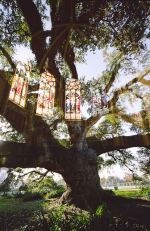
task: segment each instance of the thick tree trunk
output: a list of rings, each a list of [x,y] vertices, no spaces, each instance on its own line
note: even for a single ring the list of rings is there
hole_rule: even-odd
[[[67,190],[62,196],[59,201],[63,203],[73,204],[81,208],[86,209],[94,209],[98,207],[102,202],[102,197],[104,193],[100,185],[100,179],[98,173],[98,169],[97,158],[96,153],[92,150],[88,149],[80,151],[76,150],[76,152],[73,158],[72,159],[72,164],[69,165],[71,166],[66,166],[66,170],[65,171],[62,175],[67,185]]]

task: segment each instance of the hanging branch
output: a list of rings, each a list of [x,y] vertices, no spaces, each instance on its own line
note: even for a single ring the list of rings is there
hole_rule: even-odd
[[[123,164],[128,170],[132,172],[133,175],[134,173],[134,172],[130,167],[129,168],[125,162],[125,158],[122,150],[118,150],[121,154],[124,160],[123,162],[120,158],[117,157],[116,159],[114,155],[109,152],[108,151],[108,156],[112,157],[113,158],[116,163],[117,161],[118,160],[123,163]]]

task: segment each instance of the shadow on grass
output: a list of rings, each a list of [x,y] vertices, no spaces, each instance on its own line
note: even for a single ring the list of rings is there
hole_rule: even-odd
[[[92,230],[90,231],[109,230],[150,230],[149,214],[150,206],[150,202],[146,200],[139,199],[125,198],[120,196],[116,196],[111,192],[107,192],[107,196],[105,198],[104,204],[98,207],[96,213],[91,212],[79,209],[73,206],[57,205],[57,201],[53,200],[49,202],[42,200],[23,202],[22,199],[0,199],[0,223],[1,225],[0,230],[2,231],[10,230],[20,231],[18,230],[26,231],[45,230],[43,231],[52,230],[77,231]]]

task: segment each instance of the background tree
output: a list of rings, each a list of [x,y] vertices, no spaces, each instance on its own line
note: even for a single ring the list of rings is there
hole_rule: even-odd
[[[113,176],[108,176],[107,179],[107,181],[113,184],[113,185],[116,184],[120,183],[121,179],[120,178],[116,176],[117,177]]]
[[[1,183],[0,187],[0,191],[3,192],[3,196],[6,197],[7,196],[7,192],[10,192],[11,190],[11,188],[10,187],[14,180],[14,176],[11,170],[13,169],[10,168],[7,172],[8,175],[7,176],[3,182]]]
[[[98,162],[103,164],[102,158],[98,160],[98,157],[104,153],[108,153],[111,159],[108,163],[118,163],[127,166],[131,169],[134,157],[127,149],[133,147],[141,147],[150,148],[149,121],[148,106],[144,99],[144,94],[149,91],[149,79],[146,78],[150,72],[149,66],[145,66],[138,74],[133,72],[134,63],[130,58],[138,58],[139,63],[142,56],[142,64],[146,64],[149,54],[146,50],[146,46],[144,40],[149,38],[149,2],[135,1],[102,1],[96,0],[91,2],[84,0],[80,1],[76,0],[66,1],[53,1],[11,0],[9,1],[1,0],[1,45],[4,50],[5,46],[13,49],[16,44],[30,45],[31,49],[35,55],[38,70],[42,72],[45,68],[56,76],[58,84],[60,83],[60,76],[64,62],[68,65],[72,77],[78,78],[75,63],[76,54],[84,54],[88,49],[93,50],[97,48],[101,49],[112,45],[115,49],[111,55],[107,55],[107,49],[105,52],[108,62],[107,70],[99,78],[86,82],[81,81],[82,90],[84,101],[88,103],[91,116],[86,120],[66,122],[71,146],[67,143],[63,144],[56,138],[56,133],[53,132],[53,122],[51,118],[38,118],[33,114],[34,104],[31,99],[27,109],[26,123],[29,126],[22,130],[20,124],[12,124],[19,132],[23,132],[26,143],[22,143],[6,141],[0,142],[0,166],[17,168],[18,166],[23,168],[40,167],[56,172],[62,175],[67,185],[67,190],[62,196],[60,200],[62,202],[72,203],[84,208],[90,206],[94,208],[103,200],[104,192],[100,186],[100,182],[98,174]],[[96,106],[95,111],[95,115],[92,114],[92,93],[96,94],[99,85],[104,85],[104,90],[108,97],[107,101],[108,108],[102,110]],[[141,104],[141,109],[139,113],[132,114],[128,113],[125,104],[127,100],[133,105],[135,99],[139,100]],[[124,73],[132,73],[132,79],[124,84],[121,88],[116,86],[119,78],[123,79]],[[49,30],[44,30],[44,20],[47,18],[45,6],[49,7],[50,11],[51,24],[49,26]],[[8,52],[2,52],[9,61],[12,70],[14,70],[14,62],[8,54]],[[126,136],[123,127],[129,123],[130,135]],[[41,146],[37,147],[33,141],[41,139]],[[92,128],[99,120],[99,124],[98,128]],[[144,85],[145,90],[141,91]]]
[[[5,182],[3,182],[0,186],[0,192],[3,192],[3,196],[6,197],[8,191],[9,193],[11,190],[10,186]]]
[[[133,177],[132,174],[128,173],[125,173],[125,177],[124,178],[125,182],[132,182],[133,181]]]

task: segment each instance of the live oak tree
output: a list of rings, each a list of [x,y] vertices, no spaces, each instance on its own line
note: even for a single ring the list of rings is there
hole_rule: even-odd
[[[98,163],[103,160],[97,157],[106,152],[112,158],[111,162],[117,162],[123,165],[127,166],[127,160],[133,157],[126,149],[133,147],[141,147],[150,148],[149,120],[149,106],[145,98],[149,91],[150,80],[147,77],[150,72],[149,66],[145,66],[142,72],[136,72],[132,70],[132,65],[131,58],[137,58],[140,63],[140,57],[143,57],[142,63],[145,65],[148,59],[149,54],[146,50],[145,39],[149,39],[149,1],[104,1],[96,0],[92,1],[82,0],[64,0],[60,1],[50,0],[45,1],[19,0],[2,0],[0,9],[1,13],[0,20],[1,40],[0,45],[1,53],[9,62],[12,76],[15,70],[15,63],[12,55],[8,52],[18,44],[23,44],[30,47],[35,55],[37,69],[41,73],[46,69],[56,77],[58,85],[60,85],[61,73],[65,63],[69,68],[72,78],[78,79],[75,62],[83,60],[83,55],[88,50],[102,49],[109,46],[113,46],[115,50],[111,56],[105,55],[109,62],[106,71],[99,78],[86,82],[82,78],[81,85],[82,103],[89,102],[89,113],[91,113],[92,99],[92,90],[96,95],[98,85],[102,84],[108,97],[108,108],[100,109],[97,108],[97,114],[80,121],[66,121],[68,133],[70,138],[70,145],[67,145],[57,139],[52,128],[56,128],[57,122],[63,121],[63,112],[60,113],[60,119],[39,117],[37,120],[34,114],[35,106],[34,102],[30,99],[27,110],[25,114],[25,126],[16,122],[11,122],[13,117],[8,115],[6,97],[1,98],[1,113],[12,125],[18,132],[23,133],[25,139],[24,143],[5,141],[0,141],[0,166],[14,168],[18,167],[25,168],[32,168],[41,167],[54,172],[61,174],[66,182],[67,190],[62,196],[60,201],[75,204],[81,207],[97,207],[103,200],[104,193],[100,185],[100,180],[98,174]],[[141,112],[130,115],[123,104],[127,98],[133,105],[135,99],[139,99],[141,104]],[[120,88],[115,87],[119,75],[124,76],[122,71],[129,71],[134,77]],[[134,131],[134,135],[125,136],[121,128],[123,121],[132,124],[131,130]],[[48,19],[46,10],[50,9],[50,15],[49,30],[44,30],[44,20]],[[100,123],[97,129],[92,126],[98,122]],[[35,90],[34,86],[30,86],[31,93]],[[37,147],[37,140],[40,140],[41,144]],[[10,88],[7,88],[7,96]],[[4,77],[5,73],[1,72]],[[0,94],[3,95],[2,89]],[[59,93],[57,98],[59,101]],[[104,120],[100,120],[103,116]]]

